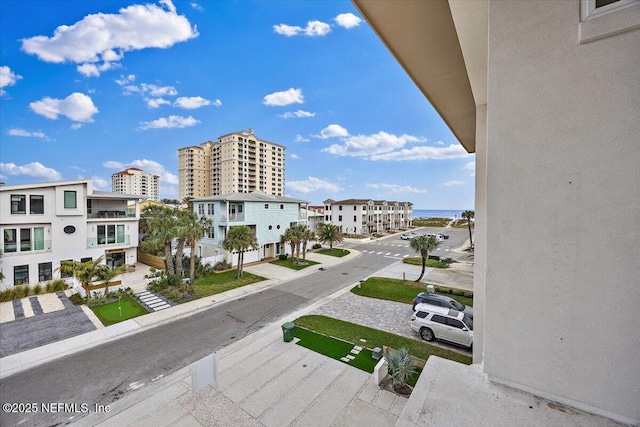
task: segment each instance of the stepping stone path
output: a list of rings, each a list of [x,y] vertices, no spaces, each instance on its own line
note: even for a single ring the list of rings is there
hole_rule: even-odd
[[[348,363],[353,360],[354,360],[356,355],[358,355],[363,348],[360,346],[354,346],[352,350],[351,349],[350,354],[349,354],[341,358],[340,360],[346,363]]]
[[[135,292],[135,294],[138,298],[149,310],[154,312],[162,310],[171,307],[172,305],[164,299],[149,291],[144,290],[142,291]]]

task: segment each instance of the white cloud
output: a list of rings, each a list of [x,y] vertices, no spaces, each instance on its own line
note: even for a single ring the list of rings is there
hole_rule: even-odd
[[[221,104],[220,100],[211,101],[206,99],[199,96],[194,97],[178,97],[174,103],[174,106],[185,109],[195,109],[211,105],[220,106]]]
[[[122,163],[115,161],[107,161],[103,163],[103,167],[112,169],[116,169],[120,170],[124,169],[126,165]]]
[[[263,104],[270,106],[284,106],[295,103],[300,103],[301,105],[304,101],[304,97],[302,93],[302,89],[289,88],[288,90],[284,91],[276,92],[269,94],[264,97]]]
[[[404,186],[393,184],[381,184],[367,183],[366,187],[370,188],[386,190],[392,193],[399,194],[415,194],[428,193],[427,189],[421,189],[414,187],[408,186]]]
[[[145,159],[138,160],[135,160],[129,163],[123,163],[111,160],[103,163],[103,167],[111,169],[123,170],[129,167],[133,167],[138,168],[148,173],[160,176],[161,183],[165,184],[174,185],[178,185],[178,177],[174,174],[168,172],[164,166],[156,161]]]
[[[64,116],[73,121],[80,122],[93,122],[92,116],[99,112],[93,103],[92,99],[88,96],[82,93],[76,92],[61,100],[48,97],[43,98],[42,100],[33,102],[29,104],[31,108],[35,113],[54,120],[60,115]]]
[[[326,139],[334,137],[339,137],[341,138],[349,136],[349,132],[343,127],[337,124],[332,124],[321,130],[320,135],[311,135],[317,138]]]
[[[72,25],[62,25],[55,29],[51,37],[41,35],[22,39],[22,50],[29,54],[35,55],[42,61],[56,63],[72,62],[79,64],[78,71],[87,76],[97,76],[103,71],[117,67],[125,52],[140,50],[148,48],[168,48],[177,43],[186,41],[199,35],[196,28],[192,26],[184,15],[177,15],[175,7],[171,1],[161,0],[159,6],[154,4],[134,5],[120,9],[118,14],[101,13],[88,15]]]
[[[73,123],[70,127],[71,130],[77,130],[81,128],[82,126],[82,124],[78,123]]]
[[[293,181],[287,182],[287,189],[304,194],[319,191],[325,191],[336,192],[340,190],[340,187],[327,181],[324,181],[314,177],[309,176],[307,180],[303,181]]]
[[[426,141],[425,139],[409,135],[404,135],[398,136],[382,131],[368,136],[362,135],[351,136],[343,140],[342,144],[334,144],[322,150],[340,156],[361,157],[366,157],[382,153],[387,153],[400,148],[411,142],[419,142]]]
[[[148,107],[149,108],[154,109],[158,108],[163,105],[169,105],[172,103],[171,102],[162,98],[150,98],[145,100]]]
[[[303,35],[311,37],[324,36],[328,34],[331,30],[331,26],[329,24],[315,20],[313,21],[308,21],[305,28],[298,26],[292,26],[285,24],[274,25],[273,28],[276,33],[282,35],[289,37],[299,35]]]
[[[98,176],[95,175],[91,177],[93,184],[94,188],[100,191],[112,191],[112,183],[110,179],[108,180]]]
[[[295,154],[291,154],[290,157],[292,159],[299,159],[299,156]]]
[[[140,128],[140,129],[144,130],[151,129],[161,129],[180,128],[184,128],[193,126],[201,122],[191,116],[185,117],[172,115],[165,118],[160,118],[156,120],[147,122],[142,122]]]
[[[300,118],[313,117],[317,114],[315,113],[309,112],[302,110],[298,110],[294,112],[287,112],[279,116],[286,119],[293,118]]]
[[[33,162],[20,166],[16,165],[13,163],[0,163],[0,172],[10,175],[17,176],[28,176],[43,179],[47,181],[54,181],[61,180],[61,174],[54,169],[45,167],[45,166],[38,162]]]
[[[357,16],[351,13],[343,13],[345,14],[340,14],[335,17],[334,20],[339,26],[346,29],[350,29],[354,27],[359,26],[362,20]]]
[[[293,141],[298,142],[309,142],[310,140],[306,138],[302,137],[302,135],[298,134],[297,133],[295,140]]]
[[[466,164],[465,169],[470,170],[472,171],[470,175],[468,176],[473,177],[475,177],[476,163],[477,162],[473,161]]]
[[[445,182],[444,183],[443,185],[449,187],[461,185],[465,184],[464,183],[463,181],[456,180],[453,180]]]
[[[22,79],[22,76],[16,74],[7,66],[0,66],[0,95],[6,95],[5,87],[9,86],[13,86],[18,80]]]
[[[430,159],[441,160],[463,158],[470,156],[460,144],[452,144],[447,147],[438,147],[424,146],[414,147],[410,149],[404,149],[397,151],[380,154],[376,154],[369,157],[369,160],[378,161],[376,160],[388,161],[392,160],[396,161],[413,160],[425,160]]]
[[[193,9],[195,9],[199,11],[203,11],[204,10],[202,6],[195,2],[191,2],[190,5]]]
[[[15,128],[13,129],[9,129],[8,134],[12,136],[27,137],[31,137],[43,139],[47,141],[48,141],[52,140],[42,132],[31,132],[23,129]]]

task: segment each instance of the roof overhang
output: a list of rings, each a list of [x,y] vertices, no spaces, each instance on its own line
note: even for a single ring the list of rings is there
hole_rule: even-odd
[[[431,0],[427,1],[403,0],[390,1],[370,0],[352,0],[355,6],[414,82],[468,152],[475,152],[476,126],[476,105],[486,104],[487,49],[488,0],[466,1]]]

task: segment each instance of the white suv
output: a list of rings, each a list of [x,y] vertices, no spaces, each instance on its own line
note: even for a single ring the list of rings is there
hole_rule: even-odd
[[[431,341],[435,339],[442,340],[457,344],[472,349],[473,341],[473,320],[464,313],[451,309],[424,304],[418,304],[412,317],[410,323],[411,328],[420,334],[423,339],[427,341]]]

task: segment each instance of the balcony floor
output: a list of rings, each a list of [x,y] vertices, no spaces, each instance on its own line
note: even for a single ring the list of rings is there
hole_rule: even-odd
[[[490,381],[486,375],[481,372],[479,365],[465,365],[437,357],[431,355],[397,423],[395,427],[444,426],[508,427],[515,426],[527,426],[600,427],[625,426],[607,418],[591,414],[553,402],[541,398],[525,392]]]

